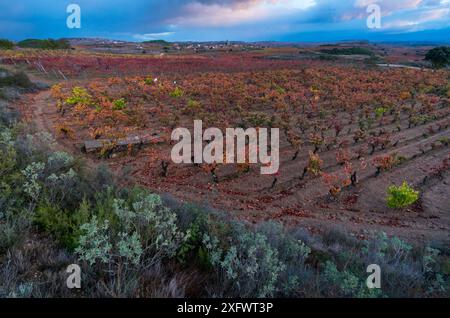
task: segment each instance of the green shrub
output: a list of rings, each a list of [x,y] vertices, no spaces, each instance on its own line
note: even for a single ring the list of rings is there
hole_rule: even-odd
[[[248,231],[242,233],[234,238],[236,242],[224,251],[220,246],[219,240],[215,237],[211,237],[205,234],[204,239],[205,246],[208,251],[211,264],[224,274],[230,285],[228,292],[233,295],[243,297],[269,297],[274,295],[277,291],[277,283],[279,276],[285,269],[285,265],[278,259],[278,251],[272,248],[264,235]]]
[[[87,202],[83,201],[80,207],[77,211],[67,211],[63,210],[59,207],[48,202],[44,202],[37,207],[34,218],[34,221],[41,229],[50,234],[61,244],[72,251],[78,245],[78,241],[81,234],[80,226],[88,221],[90,212],[89,211],[89,206]]]
[[[153,194],[141,193],[131,204],[131,208],[124,200],[118,199],[114,201],[113,210],[125,230],[134,229],[143,235],[148,242],[149,248],[161,255],[169,257],[175,256],[181,243],[187,239],[190,235],[189,233],[182,233],[176,224],[177,218],[176,214],[163,206],[160,196]]]
[[[155,79],[153,77],[149,76],[147,77],[146,77],[144,81],[146,85],[153,85],[155,83]]]
[[[127,106],[126,100],[123,98],[119,99],[118,99],[114,101],[113,102],[113,110],[122,110],[126,108]]]
[[[245,124],[249,127],[271,127],[273,123],[273,121],[271,117],[265,113],[263,112],[249,112],[245,118]]]
[[[186,106],[183,110],[183,113],[188,115],[192,115],[199,114],[197,113],[201,110],[201,106],[200,102],[190,99],[189,99]]]
[[[79,104],[88,105],[91,103],[91,98],[92,98],[86,89],[79,87],[74,87],[72,90],[72,95],[68,97],[65,101],[66,104],[71,105],[75,105]]]
[[[309,288],[308,283],[314,276],[313,271],[306,261],[311,257],[312,250],[304,241],[304,237],[298,237],[293,233],[286,230],[280,222],[264,222],[257,227],[258,232],[266,237],[272,248],[278,252],[278,258],[285,266],[285,270],[280,273],[276,283],[277,297],[298,297],[304,296],[303,291]]]
[[[80,230],[84,233],[79,237],[79,244],[75,251],[79,256],[80,260],[88,262],[91,266],[99,261],[108,264],[111,260],[111,252],[112,246],[110,242],[108,231],[109,229],[109,225],[108,221],[105,221],[100,225],[96,216],[93,216],[90,222],[80,226]]]
[[[220,282],[214,288],[216,294],[237,297],[290,297],[299,295],[300,288],[306,288],[307,282],[312,276],[306,265],[306,261],[312,251],[304,242],[294,237],[291,233],[287,232],[280,223],[274,222],[265,223],[255,229],[248,228],[238,223],[218,222],[204,234],[203,239],[204,250],[207,254],[207,259],[218,275]],[[221,224],[229,226],[226,232],[218,231],[216,227]]]
[[[384,114],[388,112],[388,109],[384,107],[379,107],[375,109],[375,114],[377,118],[381,118]]]
[[[177,258],[180,262],[180,263],[184,264],[188,261],[188,256],[193,254],[192,252],[197,251],[197,255],[194,255],[194,257],[198,257],[198,261],[204,265],[204,259],[202,259],[202,254],[204,251],[201,246],[202,238],[202,232],[199,224],[193,223],[188,230],[189,235],[186,240],[181,243],[177,253]]]
[[[336,288],[337,295],[333,296],[355,297],[360,298],[371,298],[380,297],[381,293],[380,289],[369,289],[366,285],[365,281],[365,277],[360,278],[349,270],[345,270],[339,271],[334,263],[329,261],[325,263],[324,273],[323,273],[325,281],[324,283],[332,288]]]
[[[42,192],[42,185],[40,181],[42,177],[45,168],[45,164],[41,162],[33,162],[23,170],[20,171],[24,176],[26,180],[23,186],[25,192],[33,201],[37,201],[40,196]]]
[[[74,162],[74,160],[73,156],[65,152],[58,151],[49,155],[49,156],[47,160],[47,170],[53,172],[57,172],[61,170],[61,169],[65,169],[72,166]]]
[[[170,96],[176,98],[182,97],[184,94],[184,93],[182,89],[178,87],[176,87],[175,90],[170,93]]]
[[[176,255],[182,242],[186,241],[190,236],[190,232],[183,233],[178,228],[176,222],[177,216],[162,205],[161,198],[157,195],[142,192],[134,199],[130,198],[130,202],[123,199],[113,199],[112,214],[102,221],[94,215],[90,222],[81,225],[80,231],[84,233],[80,237],[77,252],[81,259],[93,264],[99,260],[103,262],[118,262],[117,257],[138,266],[144,249],[149,252],[146,256],[146,263],[151,264],[165,258],[171,258]],[[93,240],[96,236],[100,240]]]
[[[196,110],[200,107],[200,103],[197,101],[190,99],[189,100],[187,104],[187,107],[190,109]]]
[[[407,263],[410,256],[411,256],[412,246],[408,244],[404,241],[396,237],[389,238],[385,232],[381,232],[374,238],[370,241],[365,241],[364,246],[361,250],[363,254],[372,256],[371,262],[376,263],[380,263],[386,261],[391,264],[396,264]]]
[[[419,192],[414,190],[414,189],[410,187],[406,181],[400,186],[391,185],[388,189],[387,206],[394,209],[406,207],[414,203],[418,200],[419,196]]]
[[[429,115],[415,115],[417,116],[412,116],[409,121],[411,123],[409,124],[416,125],[425,124],[430,121],[433,120],[433,117]]]

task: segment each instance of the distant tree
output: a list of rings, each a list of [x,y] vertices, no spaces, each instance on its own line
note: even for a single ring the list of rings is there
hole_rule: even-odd
[[[445,67],[450,64],[450,47],[441,46],[443,47],[438,47],[434,48],[427,52],[426,57],[425,55],[425,60],[430,61],[433,65],[434,67],[439,68]]]
[[[150,41],[145,41],[142,43],[151,44],[158,44],[160,45],[169,46],[171,43],[164,40],[148,40]]]
[[[4,49],[9,50],[14,48],[15,44],[13,42],[6,39],[0,39],[0,49]]]

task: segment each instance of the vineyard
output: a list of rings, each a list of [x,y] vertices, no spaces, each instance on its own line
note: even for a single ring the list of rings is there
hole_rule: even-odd
[[[26,65],[30,70],[34,70],[44,75],[64,76],[69,77],[87,79],[94,77],[126,76],[130,74],[145,76],[149,74],[164,74],[171,73],[182,74],[201,73],[213,71],[232,72],[299,67],[302,63],[296,60],[275,60],[266,58],[273,51],[222,55],[224,54],[198,55],[190,54],[151,56],[144,56],[120,54],[104,54],[79,51],[73,52],[67,51],[63,52],[24,50],[20,52],[14,51],[0,51],[0,55],[4,64],[17,65]]]
[[[44,126],[56,136],[61,144],[80,154],[84,141],[107,141],[97,154],[87,154],[90,160],[107,163],[118,173],[126,167],[137,182],[159,193],[169,193],[182,201],[203,203],[251,222],[278,219],[290,224],[300,223],[315,231],[330,225],[340,225],[361,235],[368,228],[397,232],[416,237],[423,235],[448,239],[450,203],[448,193],[450,158],[450,74],[447,70],[378,68],[360,63],[350,64],[316,60],[267,59],[262,52],[211,56],[193,55],[146,57],[72,53],[62,56],[51,53],[38,55],[14,52],[4,58],[3,63],[24,65],[42,73],[54,73],[59,80],[51,89],[50,97],[47,92],[34,97],[34,103],[46,103]],[[172,129],[179,127],[192,128],[194,119],[203,119],[203,126],[224,129],[228,127],[271,127],[280,129],[280,171],[275,175],[260,175],[258,165],[250,164],[172,164],[170,157]],[[418,200],[404,209],[388,207],[386,200],[388,188],[405,182],[419,193]],[[132,144],[117,152],[117,142],[134,136],[154,136],[156,141],[149,144]],[[27,111],[33,116],[43,116],[33,109]]]

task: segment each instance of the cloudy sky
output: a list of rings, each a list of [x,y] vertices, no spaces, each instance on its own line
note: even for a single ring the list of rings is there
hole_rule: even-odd
[[[361,39],[384,41],[412,40],[450,42],[450,0],[166,0],[160,1],[146,0],[0,0],[0,38],[4,37],[16,40],[27,38],[70,37],[102,37],[138,41],[156,39],[164,39],[170,41],[240,40],[249,41],[297,41],[301,42]],[[73,2],[81,7],[81,29],[69,29],[66,24],[67,16],[66,7]],[[374,4],[378,5],[381,10],[381,28],[368,28],[367,21],[369,15],[367,7]]]

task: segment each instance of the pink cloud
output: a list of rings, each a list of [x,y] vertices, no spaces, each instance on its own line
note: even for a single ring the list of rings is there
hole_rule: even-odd
[[[222,2],[218,1],[208,2],[192,2],[184,6],[182,14],[175,18],[171,19],[167,22],[174,25],[191,26],[229,26],[260,21],[271,18],[286,15],[291,15],[301,10],[307,9],[315,4],[315,0],[238,0],[234,1],[226,1]]]

